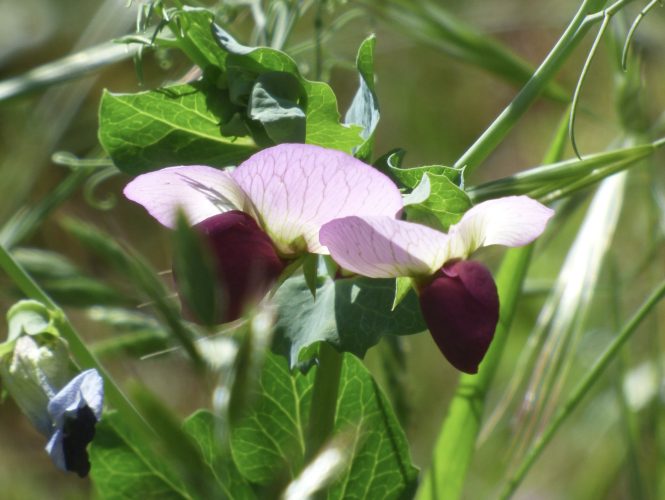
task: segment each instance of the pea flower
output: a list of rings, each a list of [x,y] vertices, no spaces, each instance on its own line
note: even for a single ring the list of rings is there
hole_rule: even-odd
[[[346,270],[371,278],[412,277],[418,289],[421,312],[438,347],[452,365],[465,373],[476,373],[493,337],[499,317],[499,300],[495,284],[490,272],[482,263],[466,259],[478,248],[495,244],[514,247],[528,244],[540,235],[553,214],[552,210],[525,196],[513,196],[483,202],[468,210],[459,222],[451,227],[447,234],[422,225],[384,216],[351,216],[334,220],[322,226],[320,233],[320,242],[327,247],[334,260]]]
[[[62,470],[75,472],[81,477],[85,477],[91,468],[86,448],[94,437],[96,424],[101,418],[103,403],[103,382],[96,370],[90,369],[73,377],[66,345],[59,336],[45,334],[40,336],[25,334],[13,340],[13,350],[0,358],[0,373],[5,388],[37,429],[49,439],[45,449],[56,466]]]
[[[144,206],[153,217],[167,227],[175,227],[178,210],[184,211],[190,223],[206,237],[214,257],[217,277],[227,290],[227,309],[218,321],[230,321],[240,316],[247,305],[261,298],[270,288],[290,261],[306,253],[327,254],[327,249],[319,242],[319,231],[322,225],[331,220],[352,215],[397,217],[403,206],[400,192],[387,176],[345,153],[312,145],[296,144],[282,144],[258,152],[234,169],[221,170],[206,166],[182,166],[170,167],[138,176],[125,187],[124,193],[127,198]]]

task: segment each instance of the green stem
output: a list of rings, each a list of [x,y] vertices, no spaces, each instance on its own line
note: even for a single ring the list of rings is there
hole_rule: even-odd
[[[555,75],[577,45],[585,36],[595,19],[586,20],[587,15],[605,4],[605,0],[585,0],[561,37],[531,78],[512,101],[476,141],[457,161],[454,166],[460,168],[466,166],[468,173],[477,168],[480,164],[500,143],[519,119],[535,101]]]
[[[499,364],[506,342],[516,305],[529,264],[533,246],[512,249],[507,253],[497,276],[497,282],[500,298],[500,321],[490,348],[477,375],[462,375],[435,446],[432,464],[425,474],[416,496],[417,500],[439,499],[444,500],[460,498],[468,469],[470,465],[481,423],[486,394]]]
[[[319,349],[319,364],[317,368],[313,388],[308,429],[306,456],[310,459],[314,456],[333,433],[343,358],[329,343],[322,342]]]
[[[63,338],[68,342],[70,350],[74,358],[81,368],[95,368],[104,379],[105,397],[110,404],[124,416],[130,422],[132,427],[143,432],[152,434],[152,429],[115,383],[111,377],[88,348],[67,318],[64,312],[39,286],[14,259],[4,246],[0,245],[0,266],[27,297],[42,303],[54,312],[58,318],[58,328]]]
[[[626,342],[630,338],[642,321],[665,295],[665,282],[663,282],[648,298],[597,361],[581,382],[573,391],[571,396],[559,411],[553,420],[534,445],[516,472],[505,487],[500,498],[506,499],[511,497],[532,466],[564,422],[571,414],[611,362]]]
[[[323,9],[326,0],[318,0],[317,5],[314,24],[315,32],[315,80],[317,81],[321,80],[323,71],[323,48],[322,44],[323,28]]]

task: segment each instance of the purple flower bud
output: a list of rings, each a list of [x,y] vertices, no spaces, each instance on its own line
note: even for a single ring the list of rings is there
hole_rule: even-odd
[[[459,370],[468,373],[476,373],[479,365],[488,349],[494,334],[499,316],[499,301],[496,287],[490,271],[480,262],[462,260],[447,264],[438,272],[433,281],[421,289],[420,304],[423,316],[438,347],[449,362]]]
[[[285,263],[278,255],[268,235],[262,230],[251,216],[243,212],[234,210],[213,216],[197,224],[195,228],[205,235],[211,249],[218,279],[222,286],[223,300],[219,318],[220,323],[234,320],[242,315],[246,307],[260,300],[275,282],[285,267]]]

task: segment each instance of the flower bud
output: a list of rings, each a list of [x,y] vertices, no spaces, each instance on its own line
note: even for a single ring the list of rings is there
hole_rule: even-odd
[[[69,357],[67,348],[64,342],[60,337],[49,335],[38,337],[23,335],[16,340],[12,353],[4,356],[0,361],[0,374],[4,386],[18,406],[31,422],[42,434],[49,436],[51,432],[52,422],[47,410],[49,401],[74,375],[69,366]]]
[[[212,252],[217,277],[222,286],[223,302],[220,308],[219,323],[231,321],[240,317],[248,306],[262,299],[283,271],[285,264],[278,255],[269,236],[262,230],[250,215],[239,211],[230,211],[208,218],[194,227],[205,236]]]
[[[422,288],[420,292],[420,303],[422,314],[437,345],[448,361],[455,367],[461,371],[472,374],[478,372],[478,367],[488,349],[494,335],[499,316],[499,301],[496,286],[489,270],[479,262],[461,260],[446,265],[437,274],[432,282]]]

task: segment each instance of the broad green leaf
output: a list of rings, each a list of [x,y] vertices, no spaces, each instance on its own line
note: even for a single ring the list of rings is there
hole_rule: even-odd
[[[411,461],[408,443],[388,400],[361,361],[351,355],[345,354],[342,368],[335,428],[338,433],[355,429],[354,452],[347,468],[326,494],[328,499],[348,500],[353,499],[361,500],[369,498],[394,499],[411,498],[416,487],[418,472]]]
[[[256,151],[256,147],[250,139],[223,135],[221,129],[232,120],[236,108],[230,101],[226,92],[204,81],[133,94],[113,94],[105,91],[101,101],[99,137],[101,143],[118,168],[130,174],[136,174],[168,166],[186,164],[201,164],[219,167],[234,165],[244,160]]]
[[[202,8],[196,8],[186,7],[184,10],[174,11],[173,19],[177,21],[178,27],[175,31],[181,49],[189,55],[202,69],[206,69],[208,64],[219,68],[223,68],[226,60],[226,53],[220,49],[212,33],[211,28],[214,17],[213,13],[209,10]]]
[[[308,419],[314,372],[304,375],[299,373],[291,374],[284,359],[278,356],[268,353],[258,387],[254,406],[251,412],[237,422],[231,429],[231,444],[233,459],[242,475],[249,481],[263,485],[267,485],[282,478],[293,478],[304,465],[305,445],[305,429]]]
[[[425,174],[430,174],[430,176],[442,176],[448,178],[451,182],[455,182],[460,185],[463,185],[463,169],[438,165],[406,168],[401,168],[398,166],[401,161],[398,153],[392,153],[387,160],[388,171],[392,177],[407,188],[414,189],[420,184],[422,179]]]
[[[377,96],[375,92],[374,75],[374,50],[376,37],[372,35],[364,40],[359,49],[357,57],[356,64],[359,74],[359,87],[346,114],[345,119],[345,124],[356,124],[362,127],[361,137],[365,140],[355,151],[355,155],[359,158],[367,160],[371,157],[374,135],[380,116]]]
[[[167,459],[173,471],[181,478],[188,491],[192,492],[194,498],[222,498],[227,496],[229,488],[222,483],[219,476],[213,473],[210,469],[197,440],[193,439],[183,428],[182,422],[166,405],[149,390],[143,386],[136,385],[132,388],[133,398],[141,412],[152,426],[158,439],[154,440],[155,450]],[[223,445],[216,439],[207,446]],[[198,437],[203,440],[203,436]]]
[[[446,231],[449,226],[458,222],[463,214],[472,206],[470,199],[466,193],[445,175],[440,175],[425,173],[422,178],[421,183],[429,186],[429,196],[422,203],[405,206],[408,220],[422,223]]]
[[[261,47],[254,48],[241,45],[228,33],[219,26],[213,25],[213,31],[221,47],[228,52],[226,67],[230,87],[234,81],[242,78],[247,82],[267,72],[283,72],[292,74],[301,84],[306,97],[302,106],[306,116],[306,143],[332,148],[350,153],[363,142],[360,132],[362,128],[355,126],[346,126],[341,124],[335,94],[326,83],[309,81],[302,77],[294,60],[285,53],[275,49]]]
[[[268,72],[259,76],[252,90],[248,108],[249,117],[260,122],[264,127],[269,137],[276,143],[290,142],[295,143],[305,142],[306,115],[298,104],[301,98],[303,91],[298,79],[290,73],[282,72]]]
[[[203,459],[206,465],[223,491],[225,498],[234,499],[250,499],[256,497],[249,484],[243,479],[231,457],[230,451],[224,442],[224,437],[222,433],[221,421],[208,411],[200,410],[187,418],[183,427],[185,432],[192,437],[200,450]]]
[[[317,287],[315,300],[303,276],[296,276],[286,281],[276,292],[274,299],[278,307],[275,329],[275,348],[289,359],[291,366],[295,366],[300,360],[301,350],[318,341],[328,341],[339,350],[363,357],[368,348],[376,344],[383,335],[406,335],[418,333],[426,330],[415,294],[410,292],[396,308],[392,310],[395,293],[395,281],[391,279],[320,279]]]
[[[415,486],[417,471],[411,463],[407,441],[385,397],[360,360],[346,353],[343,360],[334,432],[352,434],[350,458],[342,473],[322,495],[327,499],[407,498]],[[299,372],[291,373],[283,358],[270,354],[263,373],[259,398],[253,412],[232,429],[231,443],[234,459],[241,473],[250,481],[265,485],[282,486],[289,480],[294,478],[305,465],[305,429],[309,412],[315,368],[305,375]]]
[[[120,413],[115,412],[104,415],[103,419],[97,424],[95,436],[89,448],[90,461],[92,465],[90,475],[96,491],[100,498],[108,500],[135,498],[186,499],[191,498],[182,481],[168,466],[166,461],[155,452],[152,443],[143,441],[147,438],[137,436],[129,432]]]
[[[104,499],[149,498],[184,499],[197,498],[197,485],[186,484],[169,454],[159,453],[154,445],[154,437],[149,441],[128,432],[120,414],[112,413],[105,416],[98,425],[95,437],[90,447],[91,477],[98,495]],[[228,449],[224,447],[217,430],[218,423],[213,415],[205,411],[198,411],[187,419],[183,425],[184,435],[190,439],[201,459],[202,467],[197,474],[215,483],[217,498],[242,499],[256,498],[250,487],[238,472],[231,459]]]

